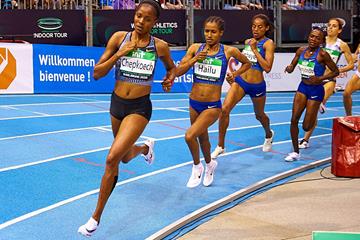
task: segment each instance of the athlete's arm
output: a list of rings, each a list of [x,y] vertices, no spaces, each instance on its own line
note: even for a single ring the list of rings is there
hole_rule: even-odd
[[[170,91],[172,85],[176,76],[176,67],[171,56],[170,50],[167,43],[165,41],[155,38],[155,41],[158,52],[158,55],[160,59],[163,63],[165,67],[166,71],[166,75],[163,79],[162,86],[164,91]]]
[[[319,81],[322,81],[326,79],[332,79],[339,75],[339,70],[338,68],[327,52],[321,49],[319,53],[320,57],[319,60],[320,60],[319,62],[324,64],[325,65],[331,70],[329,73],[322,76],[318,77]]]
[[[274,59],[275,46],[272,40],[270,39],[264,43],[265,57],[264,59],[259,52],[258,53],[257,47],[253,48],[252,49],[256,57],[259,64],[264,70],[267,74],[268,73],[271,71]]]
[[[285,72],[290,73],[292,73],[294,70],[297,64],[301,54],[305,49],[304,47],[300,47],[296,52],[296,53],[293,59],[289,65],[285,68]]]
[[[180,76],[186,73],[198,60],[202,60],[205,59],[207,52],[205,49],[197,54],[196,53],[200,46],[199,44],[192,44],[189,48],[186,54],[183,58],[179,64],[176,69],[176,76]]]
[[[117,32],[112,35],[112,36],[108,42],[108,43],[104,52],[97,64],[95,65],[94,70],[93,76],[95,80],[96,80],[106,75],[112,68],[116,62],[120,57],[125,55],[130,51],[136,47],[134,42],[128,42],[120,49],[119,50],[119,45],[123,40],[126,34],[126,32]]]
[[[251,68],[251,63],[246,56],[241,53],[240,50],[234,47],[229,46],[225,46],[225,49],[228,50],[229,54],[229,58],[232,57],[239,61],[242,65],[241,66],[239,69],[231,73],[227,74],[227,81],[232,82],[236,76],[238,76],[245,72],[249,69]]]
[[[340,48],[344,54],[345,58],[347,62],[347,65],[345,67],[339,68],[340,73],[349,71],[353,69],[354,67],[354,60],[352,56],[351,51],[347,43],[343,42],[342,43],[340,46]]]

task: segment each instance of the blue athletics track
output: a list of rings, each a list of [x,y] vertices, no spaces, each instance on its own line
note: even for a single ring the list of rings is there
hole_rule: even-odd
[[[226,139],[226,154],[218,158],[219,163],[213,184],[209,187],[200,186],[193,189],[187,189],[186,184],[191,172],[192,159],[184,139],[184,133],[189,126],[188,95],[180,93],[152,95],[153,108],[153,117],[137,143],[142,143],[148,138],[154,138],[156,159],[153,165],[148,165],[140,155],[129,163],[120,165],[120,174],[118,182],[107,204],[99,228],[91,239],[151,239],[152,235],[183,218],[239,191],[271,177],[331,157],[332,118],[344,115],[342,93],[337,93],[328,100],[326,113],[319,116],[318,125],[311,140],[311,147],[302,151],[302,160],[287,164],[283,159],[292,149],[289,130],[293,97],[295,93],[286,93],[268,93],[267,98],[266,111],[271,121],[271,127],[275,132],[273,152],[263,153],[261,149],[264,138],[264,130],[255,118],[251,101],[247,96],[235,107],[231,114],[231,120]],[[21,239],[27,240],[36,239],[84,239],[77,232],[78,227],[88,220],[95,207],[106,156],[113,139],[108,111],[110,94],[87,95],[74,94],[70,95],[0,95],[0,240]],[[353,96],[353,115],[360,115],[360,94],[356,92]],[[217,145],[217,122],[209,129],[212,149]],[[304,133],[300,129],[300,137]]]

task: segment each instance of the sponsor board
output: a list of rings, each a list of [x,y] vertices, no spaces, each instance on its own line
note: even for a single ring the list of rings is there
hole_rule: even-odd
[[[112,70],[103,78],[96,82],[92,76],[94,67],[104,50],[104,48],[73,47],[67,46],[38,45],[33,45],[34,51],[34,85],[35,93],[110,93],[114,85],[114,71]]]
[[[21,93],[33,93],[33,70],[32,45],[28,44],[22,44],[0,43],[0,94]]]

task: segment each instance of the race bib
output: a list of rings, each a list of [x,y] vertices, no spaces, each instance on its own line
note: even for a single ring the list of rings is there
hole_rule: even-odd
[[[258,60],[257,59],[254,53],[249,45],[245,45],[245,47],[242,52],[249,60],[252,64],[256,64]],[[257,48],[258,52],[260,52],[260,50],[261,49]]]
[[[337,50],[327,49],[329,48],[324,48],[324,50],[328,53],[329,53],[330,56],[334,62],[334,63],[338,63],[337,62],[341,54],[341,52]]]
[[[120,62],[120,71],[122,76],[139,79],[140,80],[149,80],[153,73],[155,66],[155,64],[156,56],[154,52],[148,52],[137,49],[130,52],[125,56],[121,57]]]
[[[221,74],[222,60],[220,59],[212,58],[208,57],[203,60],[197,61],[194,65],[194,72],[195,76],[199,79],[210,81],[218,81],[220,78]]]
[[[315,75],[314,68],[315,70],[315,62],[310,61],[306,60],[300,60],[299,59],[298,64],[301,74],[302,78],[310,78],[310,77]]]

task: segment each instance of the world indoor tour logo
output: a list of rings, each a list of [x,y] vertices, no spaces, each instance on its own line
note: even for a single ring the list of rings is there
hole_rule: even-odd
[[[66,38],[68,37],[68,33],[64,32],[60,32],[60,30],[63,26],[63,20],[59,18],[47,17],[49,18],[44,18],[38,19],[37,24],[37,26],[41,29],[41,33],[34,33],[33,36],[38,39],[41,38]]]
[[[14,80],[16,76],[16,60],[8,48],[0,48],[0,89],[7,89]]]

